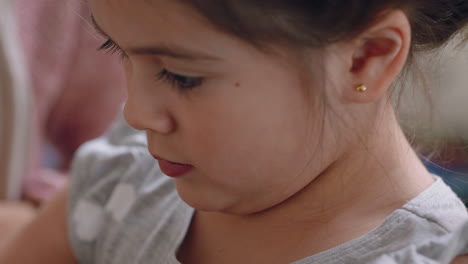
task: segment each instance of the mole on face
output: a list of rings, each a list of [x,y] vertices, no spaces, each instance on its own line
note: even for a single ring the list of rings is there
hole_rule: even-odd
[[[240,83],[238,82],[236,82],[235,85],[236,87],[240,87]]]

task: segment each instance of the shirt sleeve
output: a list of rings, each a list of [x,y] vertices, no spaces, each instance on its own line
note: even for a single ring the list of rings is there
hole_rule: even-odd
[[[415,263],[434,264],[448,264],[458,256],[461,255],[468,254],[468,222],[467,222],[454,232],[445,235],[432,240],[422,241],[418,244],[415,244],[397,251],[386,254],[369,263],[376,264],[395,264],[406,263],[411,264]]]
[[[78,150],[72,165],[72,176],[70,186],[68,222],[69,239],[73,250],[80,263],[98,263],[95,249],[99,247],[100,239],[109,222],[108,217],[121,217],[124,213],[125,205],[118,201],[112,201],[112,195],[121,184],[123,178],[130,174],[137,168],[141,168],[141,160],[147,159],[149,155],[146,145],[146,138],[143,132],[139,132],[129,127],[121,117],[106,136],[87,143]],[[129,187],[125,190],[118,190],[122,192],[129,192]]]

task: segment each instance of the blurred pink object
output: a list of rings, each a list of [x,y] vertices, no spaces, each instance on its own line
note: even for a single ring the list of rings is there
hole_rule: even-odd
[[[39,202],[46,200],[58,189],[66,183],[67,172],[74,152],[81,144],[104,133],[119,112],[124,99],[124,79],[118,60],[96,50],[103,40],[99,38],[90,25],[88,8],[83,0],[15,0],[15,6],[19,33],[23,46],[34,94],[35,135],[33,139],[32,160],[25,180],[24,191],[26,197]],[[58,151],[61,161],[60,168],[56,169],[43,168],[41,153],[47,141]]]

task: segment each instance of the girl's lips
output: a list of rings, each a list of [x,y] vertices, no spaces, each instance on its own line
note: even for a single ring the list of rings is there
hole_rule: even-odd
[[[157,156],[153,157],[158,160],[159,165],[162,172],[168,176],[173,177],[180,177],[186,174],[192,170],[193,166],[192,165],[175,163],[163,159]]]

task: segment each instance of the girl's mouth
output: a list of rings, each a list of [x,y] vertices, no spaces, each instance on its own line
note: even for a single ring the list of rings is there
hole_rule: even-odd
[[[165,160],[160,157],[153,155],[154,158],[158,161],[161,171],[169,177],[178,178],[183,176],[190,172],[193,168],[193,166],[188,164],[182,164],[169,161]]]

